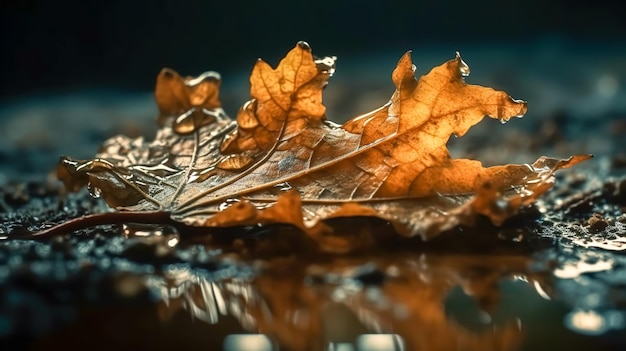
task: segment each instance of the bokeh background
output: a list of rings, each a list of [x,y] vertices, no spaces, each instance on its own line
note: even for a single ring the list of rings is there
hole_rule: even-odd
[[[223,75],[221,99],[228,114],[235,115],[238,107],[248,99],[248,75],[256,59],[261,57],[273,65],[300,39],[309,42],[316,55],[338,55],[337,71],[325,93],[329,118],[338,121],[366,112],[385,103],[393,91],[390,75],[399,57],[407,50],[412,50],[419,75],[450,58],[459,50],[472,69],[471,83],[489,85],[529,102],[529,114],[515,127],[538,132],[543,121],[550,119],[579,131],[589,131],[590,121],[608,118],[618,121],[626,111],[626,24],[619,3],[607,1],[400,1],[188,1],[27,1],[5,0],[0,5],[1,63],[4,70],[0,84],[0,178],[41,176],[52,170],[59,154],[89,158],[104,139],[118,133],[152,137],[154,130],[153,120],[157,112],[151,95],[156,75],[162,67],[174,68],[184,75],[196,75],[207,70],[216,70]],[[554,156],[567,156],[566,152],[592,152],[598,154],[610,152],[601,137],[573,150],[558,150]],[[504,161],[533,161],[523,157]],[[497,128],[487,122],[481,129]],[[572,120],[585,122],[579,125],[571,124]]]

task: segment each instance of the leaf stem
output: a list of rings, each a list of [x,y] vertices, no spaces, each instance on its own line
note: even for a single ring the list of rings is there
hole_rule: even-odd
[[[105,225],[127,223],[142,223],[146,224],[159,223],[175,223],[170,217],[170,213],[166,211],[147,211],[145,212],[111,212],[92,214],[87,215],[71,219],[67,221],[39,231],[32,233],[20,235],[11,235],[6,239],[47,239],[58,236],[64,235],[77,230],[101,225]]]

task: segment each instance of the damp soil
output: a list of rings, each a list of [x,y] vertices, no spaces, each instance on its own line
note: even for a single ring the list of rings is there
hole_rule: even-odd
[[[2,161],[0,184],[0,338],[2,350],[110,349],[245,350],[607,350],[626,348],[626,158],[622,148],[626,143],[625,114],[613,111],[586,118],[561,111],[552,113],[542,110],[523,127],[488,125],[450,143],[452,154],[479,158],[486,164],[528,162],[543,154],[561,158],[574,153],[595,152],[594,160],[558,174],[554,188],[542,199],[497,228],[482,218],[472,227],[458,227],[427,242],[416,239],[400,239],[387,222],[374,219],[344,219],[337,223],[338,232],[365,243],[359,251],[344,255],[322,254],[295,229],[287,226],[247,227],[212,230],[187,228],[164,223],[144,224],[120,223],[83,228],[52,238],[32,240],[25,235],[83,215],[108,211],[105,205],[85,192],[66,195],[57,180],[46,175],[59,155],[54,143],[0,150]],[[86,123],[75,125],[74,135],[91,136],[74,149],[83,153],[109,133]],[[126,122],[122,128],[143,134],[143,124]],[[344,109],[357,110],[358,101]]]

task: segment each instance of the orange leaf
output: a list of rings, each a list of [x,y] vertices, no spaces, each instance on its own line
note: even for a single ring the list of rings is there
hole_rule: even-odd
[[[228,136],[221,149],[222,153],[240,153],[246,151],[258,152],[266,151],[285,135],[306,128],[309,124],[317,127],[324,118],[325,108],[322,104],[322,88],[326,85],[334,66],[334,58],[326,58],[326,63],[316,62],[313,58],[309,44],[300,41],[281,61],[276,69],[272,69],[265,61],[260,60],[255,64],[250,77],[251,88],[250,93],[253,99],[241,108],[237,117],[238,129]]]
[[[486,116],[505,122],[526,112],[526,103],[499,91],[465,83],[469,68],[459,55],[416,80],[409,52],[402,57],[392,75],[396,89],[389,102],[380,108],[351,120],[340,126],[326,120],[325,108],[321,103],[321,91],[334,71],[335,57],[314,58],[307,43],[299,42],[274,70],[264,61],[257,61],[250,78],[252,99],[243,105],[235,122],[228,118],[218,104],[219,76],[213,73],[185,80],[170,71],[163,71],[158,79],[156,96],[162,116],[168,116],[153,142],[119,137],[109,139],[94,161],[78,161],[63,157],[59,166],[59,176],[72,191],[87,183],[93,194],[102,195],[111,206],[128,211],[168,211],[172,219],[191,225],[218,226],[283,223],[294,225],[319,242],[322,248],[331,251],[350,250],[349,242],[334,234],[328,235],[329,227],[322,223],[331,217],[375,216],[390,221],[400,234],[428,238],[462,223],[470,224],[476,215],[486,215],[496,224],[500,224],[523,206],[529,205],[553,185],[555,171],[586,160],[589,156],[575,156],[564,161],[543,157],[531,165],[507,165],[484,168],[479,161],[451,158],[445,144],[451,135],[461,136]]]
[[[159,122],[162,126],[170,117],[174,117],[173,129],[177,132],[183,134],[192,132],[196,129],[213,122],[216,118],[207,111],[217,108],[221,106],[219,99],[219,88],[221,81],[220,75],[216,72],[209,71],[195,78],[191,77],[184,79],[180,77],[177,72],[166,68],[161,71],[157,78],[157,82],[155,92],[155,97],[161,113],[159,117]]]

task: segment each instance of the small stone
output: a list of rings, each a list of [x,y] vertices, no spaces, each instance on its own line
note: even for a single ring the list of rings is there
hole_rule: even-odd
[[[606,229],[609,225],[605,218],[598,214],[594,213],[587,221],[587,222],[589,226],[589,232],[594,233],[598,233]]]

